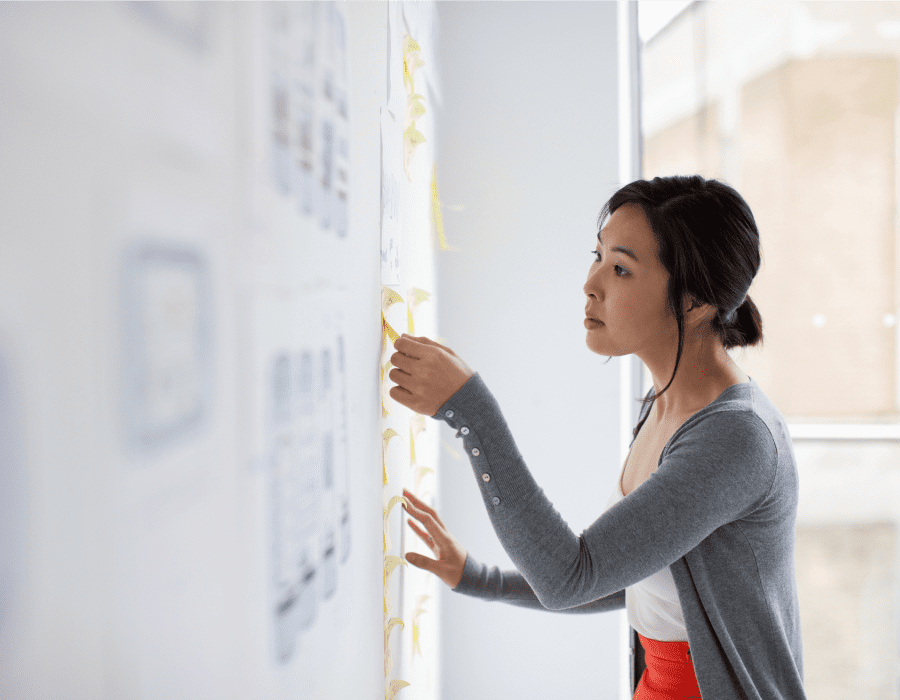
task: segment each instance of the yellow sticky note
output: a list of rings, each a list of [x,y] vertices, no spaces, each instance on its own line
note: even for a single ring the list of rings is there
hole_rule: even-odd
[[[411,124],[404,132],[404,139],[405,149],[404,153],[406,161],[407,167],[416,148],[427,140],[423,134],[417,130],[414,124]]]
[[[399,293],[386,286],[382,286],[382,311],[386,313],[390,306],[396,303],[402,303],[403,300]]]
[[[459,250],[448,245],[445,238],[442,214],[442,204],[439,197],[436,170],[436,163],[433,167],[432,184],[432,217],[438,238],[440,251]]]
[[[393,700],[401,688],[411,685],[407,682],[399,679],[395,679],[388,682],[385,693],[385,700]]]
[[[421,657],[421,651],[419,643],[420,633],[419,616],[425,612],[424,601],[431,596],[424,594],[418,597],[417,601],[417,605],[413,613],[412,618],[413,654],[418,653]]]
[[[389,637],[392,630],[396,625],[400,625],[401,629],[405,629],[405,624],[400,617],[392,617],[387,623],[384,630],[385,638],[385,646],[387,647],[389,644]]]
[[[425,64],[420,57],[421,48],[417,42],[409,36],[404,36],[403,43],[404,77],[404,84],[409,92],[414,92],[414,76],[415,70]]]
[[[406,55],[414,51],[417,52],[421,51],[419,44],[411,37],[409,35],[405,35],[403,39],[403,51]]]
[[[384,582],[383,586],[384,600],[384,615],[387,619],[392,609],[390,591],[390,577],[396,567],[401,565],[408,566],[408,563],[402,558],[392,555],[384,555]]]
[[[390,499],[387,505],[383,507],[383,549],[385,553],[390,547],[390,543],[388,531],[388,518],[392,509],[398,502],[402,502],[408,506],[410,501],[403,496],[397,495]]]
[[[405,559],[394,555],[386,555],[384,557],[384,582],[386,587],[389,583],[393,572],[397,566],[407,566],[408,564]]]
[[[416,119],[420,117],[426,113],[426,109],[422,102],[424,99],[421,95],[413,93],[408,96],[406,108],[404,116],[404,127],[414,123]]]
[[[391,428],[387,428],[383,433],[383,484],[388,485],[388,476],[386,467],[388,446],[390,439],[399,435],[396,431]]]
[[[452,447],[441,437],[441,443],[444,448],[453,458],[458,459],[461,457],[460,453]]]
[[[415,469],[415,482],[414,491],[417,495],[420,493],[421,481],[426,475],[430,473],[434,473],[434,470],[431,468],[422,466]]]
[[[385,676],[389,675],[392,667],[392,658],[389,641],[391,631],[396,625],[400,625],[401,629],[405,628],[403,621],[398,617],[392,617],[385,626],[384,643],[384,652]]]
[[[410,335],[415,335],[413,314],[416,308],[421,302],[430,299],[430,294],[426,291],[413,287],[409,291],[407,298],[408,326],[408,331]]]
[[[422,414],[415,413],[410,420],[410,437],[411,459],[411,464],[416,464],[415,443],[415,439],[422,431],[426,429],[426,423],[425,418]]]
[[[382,352],[384,352],[385,346],[385,337],[388,337],[392,343],[396,341],[399,336],[388,323],[385,318],[382,312]]]
[[[386,644],[384,650],[384,673],[386,678],[389,675],[392,669],[393,665],[392,655],[390,647]]]

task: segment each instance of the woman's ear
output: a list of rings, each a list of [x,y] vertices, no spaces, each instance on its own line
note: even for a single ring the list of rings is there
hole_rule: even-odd
[[[697,310],[694,315],[695,319],[688,322],[689,324],[698,323],[702,324],[705,321],[710,319],[714,316],[716,311],[708,304],[702,303],[693,297],[689,297],[690,304],[688,306],[688,299],[685,303],[685,317],[688,317],[690,311]]]

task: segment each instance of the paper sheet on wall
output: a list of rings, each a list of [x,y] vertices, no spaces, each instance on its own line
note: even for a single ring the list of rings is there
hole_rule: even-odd
[[[400,190],[402,166],[402,140],[397,123],[386,108],[382,107],[381,112],[382,162],[381,215],[381,284],[386,285],[400,285]]]
[[[424,64],[420,70],[424,80],[421,84],[417,82],[418,91],[440,105],[442,101],[435,51],[437,32],[434,3],[426,2],[404,2],[402,8],[402,20],[401,25],[407,33],[417,41],[422,49],[421,57]]]
[[[403,70],[402,39],[405,31],[399,2],[388,2],[388,22],[389,26],[388,49],[388,106],[394,117],[401,117],[406,100],[406,95],[403,83]]]
[[[314,212],[316,174],[319,169],[315,156],[315,148],[319,145],[314,136],[315,131],[314,124],[316,85],[316,31],[319,7],[312,3],[297,3],[289,6],[290,15],[289,68],[289,96],[288,107],[290,122],[290,134],[295,137],[290,140],[292,187],[298,212],[311,217]]]
[[[332,292],[317,294],[259,292],[254,300],[254,374],[257,386],[256,411],[260,424],[258,448],[267,477],[269,574],[271,606],[269,612],[275,661],[285,666],[303,656],[305,645],[331,643],[336,633],[330,621],[346,602],[348,582],[340,565],[348,563],[351,540],[350,503],[351,477],[347,449],[348,431],[344,309],[351,300]]]

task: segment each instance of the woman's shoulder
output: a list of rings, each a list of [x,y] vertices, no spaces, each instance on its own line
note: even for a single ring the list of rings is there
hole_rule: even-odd
[[[738,438],[744,446],[755,446],[755,452],[775,457],[791,441],[787,424],[781,412],[755,381],[751,377],[749,382],[731,385],[715,400],[690,417],[682,427],[685,440],[699,440],[710,443],[710,448],[715,449],[715,443],[732,442]]]

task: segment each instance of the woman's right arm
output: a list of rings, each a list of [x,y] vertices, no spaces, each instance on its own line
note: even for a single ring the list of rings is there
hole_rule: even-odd
[[[625,608],[625,589],[593,601],[570,608],[551,611],[543,605],[521,573],[514,569],[502,571],[497,567],[489,568],[473,559],[447,530],[436,511],[419,500],[411,492],[403,491],[411,506],[406,511],[423,524],[427,532],[408,519],[408,523],[438,558],[433,560],[417,553],[407,553],[406,560],[411,564],[435,574],[456,592],[488,601],[497,601],[520,607],[570,614],[581,614],[606,612]]]
[[[502,571],[496,566],[490,568],[474,560],[471,556],[467,556],[462,578],[454,591],[488,601],[497,601],[521,607],[567,614],[582,614],[608,612],[625,608],[625,593],[624,589],[593,601],[570,608],[558,610],[550,610],[541,603],[532,589],[520,572],[514,569]]]

